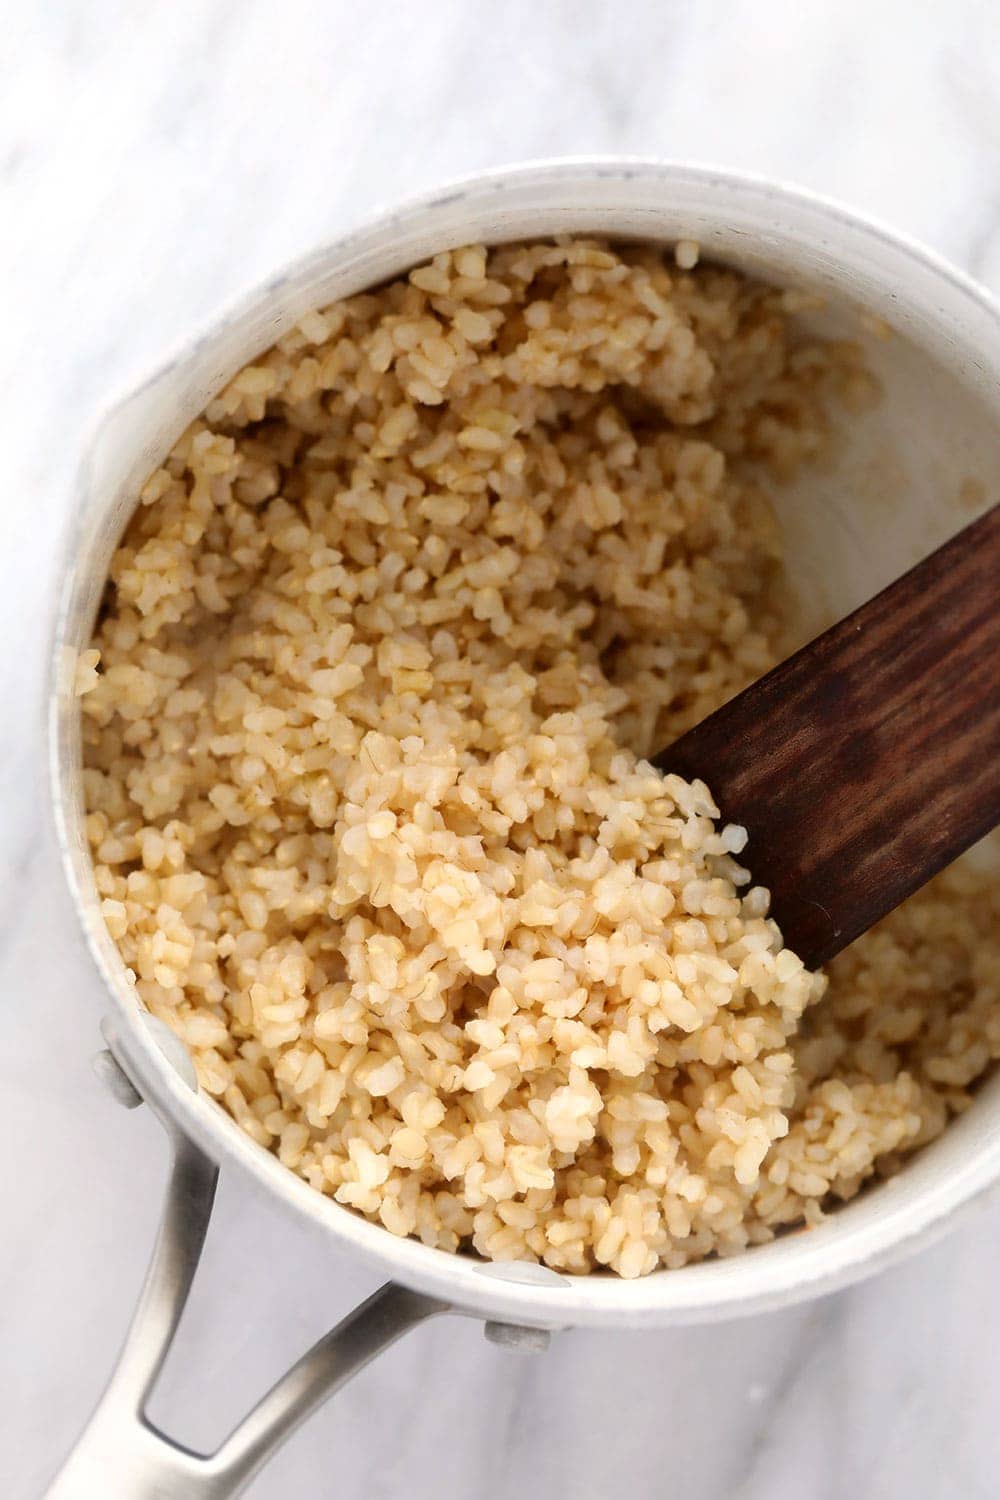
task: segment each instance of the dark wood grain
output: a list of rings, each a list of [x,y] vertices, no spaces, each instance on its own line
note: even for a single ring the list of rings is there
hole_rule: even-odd
[[[785,941],[812,969],[829,959],[1000,821],[1000,506],[995,507],[870,601],[766,675],[654,759],[659,768],[706,781],[726,820],[743,824],[750,834],[745,860],[757,884],[768,886]]]

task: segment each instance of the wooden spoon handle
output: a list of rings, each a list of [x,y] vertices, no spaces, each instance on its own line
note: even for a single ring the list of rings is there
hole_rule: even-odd
[[[880,594],[821,635],[682,737],[653,761],[663,770],[706,781],[726,820],[743,824],[749,832],[747,861],[756,882],[771,889],[772,911],[787,944],[812,968],[826,962],[1000,821],[1000,506],[996,506]]]

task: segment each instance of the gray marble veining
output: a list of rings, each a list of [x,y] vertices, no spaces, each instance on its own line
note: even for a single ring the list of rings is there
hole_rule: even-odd
[[[360,8],[343,0],[151,0],[48,0],[28,8],[8,3],[0,66],[0,264],[5,482],[0,498],[2,681],[7,712],[0,742],[0,992],[4,996],[0,1079],[9,1105],[0,1161],[0,1490],[12,1500],[38,1495],[96,1399],[129,1315],[152,1239],[166,1159],[158,1129],[143,1109],[127,1116],[102,1093],[89,1068],[101,1005],[55,866],[44,810],[41,739],[42,658],[57,547],[76,461],[99,409],[191,329],[292,255],[408,191],[499,161],[562,153],[629,152],[714,161],[796,181],[841,197],[926,240],[1000,290],[1000,10],[968,0],[942,7],[905,0],[637,1],[616,7],[596,0],[441,0]],[[257,1500],[303,1494],[363,1500],[452,1496],[504,1500],[688,1497],[699,1500],[986,1500],[1000,1490],[1000,1299],[996,1294],[1000,1212],[992,1209],[950,1240],[873,1282],[822,1303],[740,1323],[628,1335],[566,1333],[541,1357],[491,1347],[472,1323],[444,1319],[397,1346],[309,1424],[251,1488]],[[191,1308],[157,1397],[156,1414],[192,1443],[211,1442],[289,1359],[372,1287],[369,1275],[228,1182]]]

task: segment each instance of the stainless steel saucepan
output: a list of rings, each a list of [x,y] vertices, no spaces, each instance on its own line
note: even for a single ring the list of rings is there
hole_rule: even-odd
[[[67,879],[106,991],[103,1070],[118,1098],[153,1109],[173,1143],[173,1170],[153,1261],[121,1358],[101,1403],[50,1492],[64,1500],[115,1495],[132,1500],[236,1494],[284,1438],[336,1388],[399,1336],[427,1318],[448,1313],[483,1319],[494,1339],[532,1343],[567,1325],[642,1328],[742,1315],[820,1295],[876,1271],[940,1231],[1000,1177],[1000,1078],[985,1086],[970,1110],[888,1184],[871,1189],[807,1234],[790,1234],[742,1256],[625,1281],[610,1275],[573,1277],[530,1266],[486,1264],[398,1238],[318,1193],[249,1139],[213,1100],[199,1093],[188,1054],[168,1030],[144,1013],[101,918],[82,826],[78,704],[72,692],[75,656],[87,645],[112,552],[133,507],[138,484],[222,384],[309,309],[379,283],[446,247],[577,231],[667,243],[694,238],[707,256],[775,281],[827,293],[832,311],[819,315],[825,329],[864,338],[865,313],[888,322],[893,336],[867,349],[884,394],[876,409],[845,426],[836,469],[808,474],[776,496],[799,592],[802,635],[854,607],[970,519],[969,494],[982,493],[984,507],[1000,485],[1000,309],[972,282],[924,250],[830,203],[780,185],[703,168],[627,160],[546,163],[484,175],[408,204],[307,257],[224,315],[214,328],[182,345],[156,375],[107,415],[82,469],[57,623],[51,707],[51,787]],[[151,1425],[144,1411],[194,1279],[220,1169],[250,1175],[293,1215],[310,1219],[341,1250],[349,1248],[386,1274],[387,1284],[309,1351],[212,1455],[191,1454]]]

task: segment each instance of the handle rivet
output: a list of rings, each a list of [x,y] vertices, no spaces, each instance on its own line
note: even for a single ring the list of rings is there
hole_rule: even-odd
[[[128,1109],[134,1109],[143,1102],[142,1097],[131,1082],[110,1050],[105,1049],[96,1053],[92,1059],[92,1067],[95,1074],[116,1102]]]
[[[550,1330],[546,1329],[506,1323],[491,1320],[484,1323],[484,1333],[487,1340],[496,1345],[522,1352],[541,1353],[548,1348],[551,1338]]]

